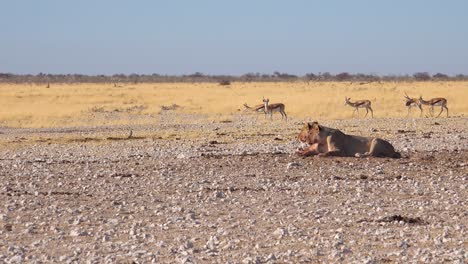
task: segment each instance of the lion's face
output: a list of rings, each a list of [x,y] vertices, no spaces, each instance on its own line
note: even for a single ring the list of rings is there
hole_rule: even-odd
[[[309,133],[309,124],[307,123],[305,123],[304,127],[303,127],[298,135],[298,139],[300,142],[307,143],[307,141]]]
[[[311,144],[318,143],[320,140],[320,129],[317,122],[312,122],[314,123],[305,123],[304,127],[301,130],[298,136],[298,140],[305,143]]]

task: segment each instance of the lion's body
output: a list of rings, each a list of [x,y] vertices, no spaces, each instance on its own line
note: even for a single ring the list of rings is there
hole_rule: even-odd
[[[312,123],[306,123],[298,136],[300,141],[308,143],[310,147],[299,152],[298,155],[308,156],[312,155],[327,156],[360,157],[368,156],[383,157],[400,158],[401,156],[388,141],[378,138],[364,137],[345,134],[339,130],[318,125],[317,121]]]

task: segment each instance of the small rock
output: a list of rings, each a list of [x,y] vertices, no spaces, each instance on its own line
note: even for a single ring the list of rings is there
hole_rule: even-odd
[[[195,213],[192,211],[191,211],[187,214],[186,215],[186,219],[195,220]]]
[[[12,256],[14,257],[10,258],[9,263],[23,263],[23,256],[19,255],[15,255],[17,256]]]
[[[290,169],[294,167],[298,167],[302,166],[302,164],[298,162],[291,162],[287,164],[287,169]]]
[[[284,236],[285,236],[287,232],[286,231],[284,228],[280,228],[276,229],[273,233],[273,235],[274,235],[280,239]]]
[[[246,257],[248,258],[244,258],[242,261],[243,264],[249,264],[253,263],[253,259],[250,257]]]
[[[216,192],[215,190],[213,194],[214,198],[223,198],[225,197],[225,193],[221,191],[217,190]]]
[[[268,255],[265,261],[267,262],[272,261],[273,261],[277,260],[276,256],[272,253]]]
[[[219,244],[218,238],[215,236],[211,236],[207,243],[205,247],[210,250],[216,250],[216,249]]]
[[[87,236],[88,234],[88,233],[84,231],[80,231],[76,229],[73,230],[69,232],[70,236],[74,237],[81,236]]]
[[[6,232],[7,231],[9,232],[12,231],[12,224],[4,224],[4,226],[3,226]]]
[[[409,244],[406,240],[401,241],[398,245],[398,247],[403,248],[401,249],[405,249],[409,248],[410,245]]]

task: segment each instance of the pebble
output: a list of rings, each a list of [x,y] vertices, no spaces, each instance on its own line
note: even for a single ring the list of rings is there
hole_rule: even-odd
[[[291,162],[287,164],[287,169],[292,169],[290,168],[298,167],[302,166],[302,164],[298,162]]]

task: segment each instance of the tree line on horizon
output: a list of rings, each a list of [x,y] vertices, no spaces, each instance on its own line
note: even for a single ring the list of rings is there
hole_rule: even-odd
[[[252,73],[237,76],[233,75],[210,75],[197,72],[187,75],[163,75],[155,73],[153,74],[135,74],[94,75],[74,74],[52,74],[40,73],[35,75],[29,74],[0,73],[0,83],[35,83],[39,84],[62,83],[112,83],[116,86],[121,83],[133,83],[182,82],[216,82],[222,85],[228,85],[232,82],[276,82],[299,81],[311,82],[330,81],[345,81],[365,83],[383,81],[459,81],[468,80],[468,75],[461,74],[455,75],[449,75],[441,73],[437,73],[432,75],[426,72],[418,72],[411,75],[385,75],[365,74],[359,73],[355,74],[344,72],[333,74],[328,72],[320,73],[308,73],[303,76],[286,73],[282,73],[277,71],[272,74]]]

